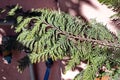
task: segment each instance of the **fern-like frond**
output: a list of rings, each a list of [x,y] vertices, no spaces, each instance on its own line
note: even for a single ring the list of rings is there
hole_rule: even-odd
[[[30,49],[31,53],[29,54],[28,55],[29,58],[31,63],[35,63],[41,61],[45,61],[49,58],[52,58],[52,60],[64,59],[66,56],[70,58],[70,59],[67,64],[66,67],[67,70],[75,68],[75,66],[79,65],[81,61],[87,60],[87,67],[84,71],[83,69],[82,77],[80,76],[79,78],[77,75],[76,79],[81,78],[79,79],[86,80],[94,80],[95,76],[96,78],[96,73],[99,72],[99,68],[101,68],[106,63],[110,63],[114,62],[118,64],[119,63],[120,63],[118,58],[114,58],[117,57],[112,55],[116,53],[114,52],[120,48],[119,40],[115,39],[115,38],[105,27],[105,26],[99,23],[97,23],[94,19],[92,22],[88,23],[84,22],[82,19],[75,17],[69,15],[62,12],[60,14],[56,11],[48,10],[44,9],[40,10],[41,9],[35,9],[37,10],[32,10],[28,12],[21,12],[20,15],[16,15],[17,22],[15,26],[15,32],[19,33],[17,40],[26,47]],[[13,13],[17,11],[18,6],[11,10],[11,12],[14,16],[15,14]],[[110,70],[112,69],[112,65],[111,64],[107,64],[106,67]],[[110,50],[113,49],[113,51]],[[24,14],[26,13],[27,15]],[[82,74],[77,74],[80,75]],[[112,58],[112,62],[111,60]]]

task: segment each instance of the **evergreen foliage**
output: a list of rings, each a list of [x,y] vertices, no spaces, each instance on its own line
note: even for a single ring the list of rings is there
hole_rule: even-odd
[[[52,58],[52,60],[64,59],[65,57],[69,57],[69,59],[66,66],[66,70],[74,69],[79,65],[81,61],[87,61],[87,68],[83,70],[76,76],[74,80],[94,80],[96,76],[97,77],[101,77],[104,74],[111,75],[111,79],[117,78],[116,77],[120,71],[120,59],[119,50],[120,46],[119,41],[119,37],[117,37],[108,31],[105,27],[105,26],[100,23],[98,23],[94,20],[93,20],[89,23],[84,22],[81,18],[73,17],[69,15],[62,12],[60,14],[56,11],[49,10],[45,9],[32,9],[31,11],[27,11],[27,12],[22,11],[22,8],[17,5],[14,8],[10,9],[9,14],[8,12],[9,17],[13,17],[17,19],[17,23],[14,25],[15,31],[15,32],[19,34],[17,38],[17,41],[22,44],[26,47],[30,49],[31,52],[20,61],[18,62],[20,63],[19,68],[20,70],[24,70],[24,69],[28,64],[32,63],[36,63],[41,61],[45,61],[49,58]],[[102,69],[103,65],[104,66],[106,67],[107,71]]]
[[[120,17],[120,0],[97,0],[104,4],[108,6],[110,8],[111,8],[116,12],[118,13],[114,16],[116,17]]]

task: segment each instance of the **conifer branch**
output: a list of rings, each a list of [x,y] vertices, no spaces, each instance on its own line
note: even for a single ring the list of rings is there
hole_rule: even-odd
[[[20,70],[24,70],[24,68],[28,65],[26,64],[34,63],[47,60],[48,58],[52,58],[54,60],[62,59],[67,56],[71,57],[70,58],[70,59],[66,65],[66,70],[72,69],[76,67],[75,66],[79,65],[81,61],[87,60],[88,65],[87,69],[83,70],[82,77],[80,71],[79,75],[74,79],[77,80],[81,80],[79,79],[86,80],[94,80],[96,76],[96,72],[98,72],[99,77],[102,74],[100,70],[104,64],[107,69],[111,70],[115,66],[112,64],[118,64],[116,65],[120,66],[120,54],[116,54],[118,49],[120,49],[119,38],[116,40],[115,36],[114,36],[106,29],[104,25],[98,23],[94,20],[88,24],[79,18],[71,16],[62,12],[59,15],[59,12],[47,10],[33,10],[26,12],[22,11],[22,8],[17,5],[16,7],[14,6],[10,8],[9,16],[13,17],[17,19],[17,23],[12,27],[15,27],[15,32],[19,33],[17,40],[19,42],[26,47],[30,49],[30,54],[28,54],[28,58],[26,57],[22,59],[24,61],[20,61],[20,65],[19,66]],[[109,48],[113,50],[109,50],[109,49]]]
[[[108,46],[110,48],[114,48],[112,47],[116,48],[120,48],[120,44],[117,42],[109,42],[106,40],[102,41],[104,40],[99,40],[95,39],[97,40],[94,39],[86,38],[79,35],[74,35],[71,33],[66,32],[59,29],[55,26],[51,25],[45,21],[43,23],[47,24],[47,28],[46,26],[47,29],[54,28],[59,32],[56,34],[61,34],[67,36],[68,39],[73,41],[73,42],[77,44],[78,39],[80,41],[85,41],[90,42],[94,44],[97,44],[103,46]]]

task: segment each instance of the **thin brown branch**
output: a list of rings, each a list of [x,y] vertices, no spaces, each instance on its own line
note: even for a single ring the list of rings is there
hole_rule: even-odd
[[[43,22],[49,26],[52,26],[49,28],[54,28],[59,32],[56,34],[61,34],[66,36],[69,40],[71,40],[75,43],[77,43],[78,39],[80,41],[92,42],[90,43],[98,44],[102,46],[107,46],[111,48],[111,47],[120,48],[120,44],[117,42],[109,42],[106,40],[102,41],[104,40],[97,40],[88,38],[82,37],[79,35],[77,35],[77,36],[67,32],[61,30],[54,26],[49,24],[50,23],[45,22]]]
[[[95,44],[99,44],[99,45],[111,47],[120,48],[120,44],[115,42],[110,42],[101,40],[97,40],[88,38],[85,38],[80,36],[76,36],[70,35],[69,40],[71,38],[76,40],[73,41],[77,40],[84,41],[91,42]]]

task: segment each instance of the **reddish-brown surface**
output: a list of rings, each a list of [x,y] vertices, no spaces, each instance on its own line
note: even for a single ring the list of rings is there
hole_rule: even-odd
[[[60,69],[61,65],[60,61],[55,61],[51,69],[49,77],[49,80],[61,80],[61,73]],[[35,72],[35,74],[36,80],[43,80],[44,78],[44,76],[46,68],[45,63],[41,62],[41,63],[34,65],[35,69],[36,74]]]
[[[55,0],[23,0],[25,1],[21,0],[1,0],[0,3],[0,7],[2,7],[8,5],[12,5],[13,4],[14,5],[19,4],[20,5],[26,10],[33,8],[50,8],[55,9],[56,8],[55,5],[56,7]]]
[[[23,53],[19,54],[19,53],[14,51],[15,54],[13,54],[12,63],[10,64],[5,64],[4,61],[3,62],[1,55],[0,58],[0,80],[30,80],[29,68],[26,68],[24,72],[21,74],[17,71],[17,67],[18,63],[16,62],[23,56],[21,55],[25,55]],[[16,54],[17,54],[17,55],[16,56]]]
[[[17,71],[17,65],[18,65],[17,61],[21,58],[24,57],[22,56],[26,54],[15,51],[12,51],[13,55],[12,58],[13,56],[12,60],[12,63],[10,64],[5,64],[3,60],[3,58],[4,57],[0,56],[0,80],[30,80],[29,68],[26,68],[24,72],[21,74]],[[1,24],[0,29],[0,35],[4,36],[8,35],[12,35],[11,36],[16,34],[13,32],[14,31],[10,29],[10,26],[2,26]]]

